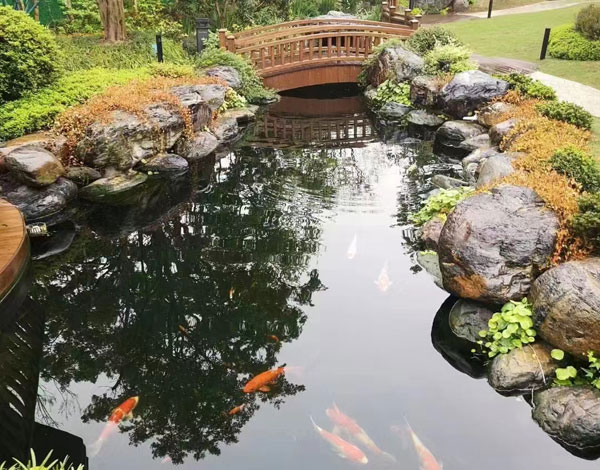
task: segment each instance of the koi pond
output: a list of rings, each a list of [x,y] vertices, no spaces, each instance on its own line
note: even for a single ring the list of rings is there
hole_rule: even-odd
[[[156,180],[149,191],[118,207],[83,206],[52,228],[53,237],[33,241],[32,285],[25,300],[12,312],[18,323],[18,334],[0,343],[11,354],[0,361],[5,379],[19,369],[19,379],[1,391],[21,387],[18,413],[22,422],[0,422],[0,437],[21,451],[25,437],[33,432],[37,447],[88,456],[90,470],[119,469],[320,469],[369,468],[487,470],[539,468],[559,470],[597,468],[597,463],[572,455],[546,435],[532,419],[527,398],[502,397],[485,382],[484,366],[448,328],[448,311],[454,302],[415,261],[420,252],[407,220],[433,188],[428,183],[432,174],[457,175],[461,165],[435,156],[426,134],[398,127],[377,127],[354,92],[338,86],[312,97],[299,92],[266,109],[233,149],[223,150],[179,177]],[[271,369],[273,373],[248,387],[249,380]],[[10,395],[1,395],[0,410],[9,408]]]

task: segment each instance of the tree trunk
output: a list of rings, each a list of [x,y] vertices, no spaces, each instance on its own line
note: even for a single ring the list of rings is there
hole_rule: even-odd
[[[104,27],[104,39],[108,42],[116,42],[126,40],[125,16],[123,0],[98,0],[98,4],[102,23]]]

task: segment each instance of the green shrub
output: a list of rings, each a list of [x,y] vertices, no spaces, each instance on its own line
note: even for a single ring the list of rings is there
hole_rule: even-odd
[[[593,118],[591,114],[580,106],[571,103],[551,101],[537,105],[536,108],[541,114],[551,119],[557,120],[569,123],[581,128],[589,130],[591,129]]]
[[[556,150],[550,160],[553,169],[559,173],[564,174],[570,178],[581,184],[583,190],[589,192],[596,192],[600,191],[600,163],[592,156],[573,146],[569,146]]]
[[[459,46],[463,44],[461,42],[452,32],[440,27],[420,28],[407,39],[406,44],[409,48],[418,54],[423,56],[434,49],[436,46],[453,45]]]
[[[160,32],[166,37],[177,39],[181,39],[183,35],[183,30],[181,24],[170,18],[167,14],[166,4],[161,0],[137,0],[137,12],[130,8],[126,14],[126,26],[128,32],[137,31],[151,31],[155,33]]]
[[[454,74],[470,70],[474,70],[478,68],[477,64],[470,60],[470,52],[466,47],[452,44],[445,44],[447,45],[437,46],[425,55],[425,72],[432,75],[439,74],[445,74],[449,73]]]
[[[61,56],[57,45],[51,32],[20,11],[15,10],[9,7],[0,7],[0,102],[17,99],[25,93],[39,89],[53,82],[60,74]]]
[[[550,56],[559,59],[589,61],[593,61],[600,60],[600,40],[591,41],[587,39],[581,34],[575,30],[573,25],[564,25],[553,29],[551,35],[548,47],[548,52]]]
[[[332,10],[339,10],[341,6],[337,0],[292,0],[289,9],[291,19],[303,19],[325,14]]]
[[[219,109],[219,113],[230,109],[243,108],[247,106],[247,100],[243,96],[239,95],[236,91],[231,88],[228,88],[225,96],[225,100]]]
[[[579,213],[574,216],[573,223],[574,232],[581,236],[589,242],[593,244],[596,251],[600,250],[600,193],[593,194],[585,194],[580,197],[578,203]]]
[[[69,8],[66,2],[61,2],[61,7],[64,17],[54,25],[55,31],[60,34],[78,34],[76,33],[88,34],[97,33],[103,31],[98,5],[96,0],[71,0]]]
[[[110,86],[123,84],[135,79],[147,78],[151,75],[148,69],[126,70],[90,69],[90,70],[77,72],[64,76],[51,86],[33,93],[29,93],[20,99],[6,104],[0,108],[0,141],[14,138],[52,126],[57,115],[70,107],[84,102],[91,97],[102,92]]]
[[[84,70],[98,67],[116,69],[137,68],[158,62],[153,48],[155,41],[155,35],[151,33],[132,33],[125,42],[114,44],[103,44],[101,35],[73,36],[58,36],[57,41],[68,59],[63,66],[68,71]],[[168,38],[163,38],[163,50],[165,62],[179,64],[192,64],[191,58],[183,49],[182,45],[178,42]]]
[[[388,79],[379,85],[376,90],[376,94],[372,102],[373,108],[379,108],[390,102],[400,103],[406,105],[410,105],[410,85],[406,83],[399,83],[392,79]]]
[[[547,100],[556,100],[556,93],[552,88],[526,75],[518,73],[512,73],[505,75],[499,75],[498,77],[508,82],[511,88],[516,90],[523,95],[532,98]]]
[[[439,217],[445,221],[447,216],[455,208],[458,203],[466,198],[474,192],[473,188],[466,187],[455,189],[441,189],[439,193],[428,198],[423,207],[417,213],[409,215],[409,220],[417,226],[421,226],[430,220],[435,217]]]
[[[533,311],[532,306],[526,297],[519,302],[515,301],[510,301],[503,306],[500,312],[494,313],[488,323],[489,329],[478,332],[480,336],[485,339],[478,342],[487,353],[488,357],[492,358],[499,354],[505,354],[514,349],[523,347],[524,345],[535,342],[536,331],[533,328],[534,324],[532,319]]]
[[[580,10],[576,18],[575,25],[575,30],[583,35],[586,39],[594,41],[595,40],[600,40],[600,4],[592,4]]]

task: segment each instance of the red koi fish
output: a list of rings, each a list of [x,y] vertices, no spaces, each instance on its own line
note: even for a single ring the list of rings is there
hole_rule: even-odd
[[[365,454],[357,447],[338,436],[323,429],[315,423],[312,417],[309,417],[315,429],[320,436],[331,445],[333,451],[337,453],[341,457],[357,463],[367,464],[368,460]]]
[[[406,423],[416,451],[419,457],[421,466],[420,465],[421,470],[442,470],[442,466],[436,459],[433,455],[425,446],[414,432],[411,427],[407,419]]]
[[[239,413],[240,412],[245,408],[245,404],[244,404],[237,406],[230,410],[228,413],[229,416],[232,416]]]
[[[358,424],[354,419],[341,412],[334,402],[333,407],[326,410],[326,414],[335,426],[336,428],[340,429],[354,441],[362,445],[375,454],[385,457],[389,460],[396,462],[396,457],[381,450],[364,430]]]
[[[285,369],[284,366],[261,373],[253,378],[244,386],[243,391],[245,393],[252,393],[258,391],[266,392],[270,391],[269,385],[276,381],[278,377],[285,373]]]
[[[139,401],[139,397],[135,396],[126,400],[112,412],[100,436],[96,442],[90,446],[89,456],[93,457],[98,454],[106,440],[117,431],[119,423],[124,420],[128,420],[133,418],[133,411],[136,407]]]

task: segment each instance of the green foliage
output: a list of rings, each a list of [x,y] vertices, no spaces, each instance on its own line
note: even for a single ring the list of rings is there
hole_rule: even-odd
[[[135,31],[145,31],[155,33],[161,32],[164,36],[179,39],[183,36],[183,30],[181,24],[169,17],[165,3],[161,0],[137,0],[137,11],[133,8],[128,9],[126,13],[126,26],[128,32]]]
[[[508,82],[511,88],[516,90],[523,95],[532,98],[544,100],[556,100],[556,94],[552,88],[526,75],[517,72],[504,75],[498,75],[498,77]]]
[[[103,30],[97,1],[93,0],[71,0],[69,8],[64,0],[60,4],[64,17],[58,23],[54,24],[54,28],[58,34],[72,34],[81,33],[86,34],[97,33]]]
[[[234,67],[240,74],[243,84],[240,92],[249,103],[260,104],[266,100],[271,100],[276,96],[275,92],[264,87],[261,80],[252,64],[246,59],[241,56],[219,48],[216,47],[212,48],[206,48],[196,60],[196,66],[201,69],[210,67],[216,65],[226,65]]]
[[[39,89],[53,82],[60,74],[61,55],[53,35],[45,28],[21,11],[17,11],[9,7],[0,7],[0,102],[17,99],[25,93]]]
[[[441,27],[432,27],[430,28],[423,28],[419,29],[408,38],[406,42],[407,47],[414,51],[416,53],[424,56],[435,48],[440,46],[451,45],[459,46],[462,45],[461,41],[451,32]]]
[[[382,83],[377,87],[375,96],[372,103],[373,107],[378,108],[382,107],[385,103],[394,102],[407,105],[411,105],[410,98],[410,85],[407,83],[399,83],[392,79],[388,79]]]
[[[191,65],[180,65],[168,63],[153,63],[147,67],[148,72],[153,76],[157,76],[170,78],[191,77],[196,76],[195,68]]]
[[[488,357],[492,358],[499,354],[505,354],[512,350],[535,341],[536,332],[533,328],[532,312],[532,306],[526,297],[521,301],[510,301],[503,306],[500,312],[494,313],[488,324],[489,329],[480,331],[479,335],[486,340],[477,341],[487,353]]]
[[[600,358],[596,357],[593,351],[589,351],[587,355],[588,365],[587,367],[581,367],[577,368],[572,365],[568,365],[567,367],[556,369],[556,377],[554,381],[554,385],[561,386],[584,385],[591,385],[600,390]],[[564,352],[560,350],[552,350],[561,352],[564,358]]]
[[[573,24],[567,24],[553,29],[551,35],[548,47],[548,52],[550,56],[559,59],[587,61],[595,61],[600,60],[600,40],[589,40],[580,33],[575,30]]]
[[[45,457],[43,461],[38,464],[34,451],[32,448],[30,452],[31,458],[25,463],[21,462],[15,459],[15,463],[10,466],[10,468],[6,462],[0,464],[0,470],[83,470],[84,468],[82,464],[75,468],[72,464],[69,464],[67,458],[61,462],[55,459],[51,461],[52,451]]]
[[[429,197],[422,208],[417,213],[409,215],[409,220],[417,226],[423,225],[434,217],[439,217],[445,220],[447,216],[456,206],[459,202],[465,199],[473,193],[473,188],[466,187],[454,189],[441,189],[439,193]]]
[[[158,62],[153,48],[156,36],[152,33],[132,33],[125,42],[114,44],[103,44],[101,35],[83,36],[58,36],[57,40],[67,59],[63,67],[68,71],[74,71],[99,67],[117,69],[137,68]],[[177,64],[192,64],[191,59],[180,43],[168,38],[163,38],[163,50],[165,62]]]
[[[8,103],[0,108],[0,140],[6,140],[52,126],[57,115],[70,107],[84,102],[93,96],[102,92],[110,86],[124,84],[134,79],[146,78],[151,75],[146,69],[130,70],[119,70],[91,69],[70,74],[61,78],[53,85],[34,93],[30,93],[18,100]]]
[[[326,14],[332,10],[339,10],[341,6],[339,0],[292,0],[289,9],[291,19],[301,19],[313,17]],[[346,0],[342,0],[346,3],[350,3]]]
[[[423,9],[416,7],[418,8],[413,8],[410,13],[413,16],[423,15],[424,14],[424,10],[421,10]]]
[[[551,352],[551,357],[556,360],[559,361],[563,360],[564,358],[564,351],[563,351],[559,349],[553,349]]]
[[[243,108],[247,106],[247,100],[242,96],[238,94],[234,89],[228,88],[225,96],[225,100],[218,110],[221,112],[231,109],[239,108]]]
[[[474,70],[478,68],[477,64],[470,60],[470,52],[466,47],[452,44],[437,46],[425,55],[425,72],[432,75],[439,74],[454,74],[470,70]]]
[[[567,146],[555,151],[550,160],[553,169],[559,173],[563,174],[579,183],[584,191],[592,192],[596,192],[600,191],[600,162],[590,155],[574,146]]]
[[[591,114],[580,106],[567,102],[561,102],[551,101],[553,102],[542,103],[535,107],[541,114],[551,119],[563,121],[574,125],[578,127],[590,130],[592,125],[593,118]]]
[[[578,203],[579,213],[574,216],[573,221],[573,226],[575,233],[581,236],[589,242],[593,244],[596,251],[600,251],[600,194],[585,194],[580,197]]]
[[[575,26],[575,30],[581,33],[586,38],[589,40],[600,40],[600,4],[593,4],[581,9],[576,17]]]

